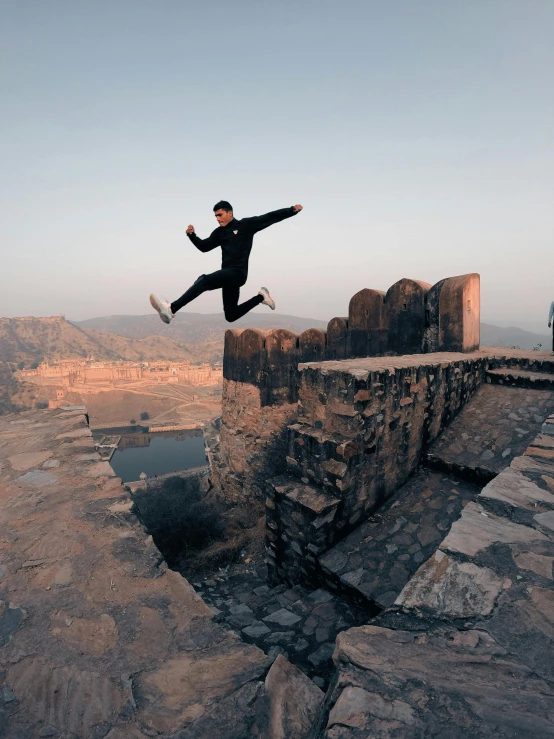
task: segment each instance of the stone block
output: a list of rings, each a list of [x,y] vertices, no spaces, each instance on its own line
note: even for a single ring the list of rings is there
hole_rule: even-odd
[[[265,692],[267,699],[266,720],[263,721],[259,711],[256,736],[265,739],[306,739],[315,720],[316,715],[323,701],[324,694],[310,679],[279,654],[268,673],[265,682]]]
[[[549,736],[554,734],[554,695],[549,684],[530,669],[521,664],[484,631],[470,629],[462,632],[450,627],[429,634],[367,625],[338,634],[334,658],[338,671],[332,691],[328,698],[330,706],[339,706],[328,716],[327,731],[321,734],[328,739],[374,735],[376,725],[382,737],[480,737]]]
[[[536,529],[514,523],[507,519],[493,515],[476,503],[469,503],[464,509],[461,517],[453,526],[451,530],[441,545],[441,550],[473,556],[495,543],[522,543],[538,541],[547,541],[547,537]]]
[[[471,352],[477,350],[480,344],[480,278],[478,274],[473,273],[444,280],[440,293],[439,302],[439,318],[438,351],[448,351]]]
[[[239,344],[238,339],[245,329],[229,329],[225,332],[224,343],[223,372],[224,378],[237,381],[241,373],[240,364],[241,360],[239,354]]]
[[[511,584],[510,580],[499,577],[491,570],[468,562],[458,562],[439,550],[420,568],[404,588],[396,600],[395,605],[408,609],[423,610],[439,617],[465,618],[490,615],[497,598],[504,588]]]

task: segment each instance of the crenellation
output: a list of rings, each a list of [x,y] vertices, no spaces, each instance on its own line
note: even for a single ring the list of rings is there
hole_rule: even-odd
[[[350,301],[348,323],[348,353],[348,357],[363,356],[375,356],[383,354],[387,351],[387,339],[388,331],[385,316],[385,292],[365,288],[354,295]]]
[[[355,294],[350,301],[348,316],[331,318],[326,332],[319,329],[308,329],[299,337],[291,332],[280,329],[264,331],[258,329],[228,330],[225,341],[224,378],[258,385],[261,389],[264,403],[282,402],[282,394],[273,395],[273,387],[290,387],[289,400],[293,398],[297,362],[331,361],[370,356],[394,356],[451,351],[470,352],[479,348],[479,322],[480,318],[479,275],[470,274],[439,281],[433,286],[421,281],[403,278],[392,285],[386,293],[366,288]],[[267,374],[278,375],[268,380]]]
[[[326,359],[333,360],[339,360],[348,358],[348,331],[349,325],[347,317],[335,317],[330,320],[327,327],[327,344]]]
[[[426,301],[431,285],[421,281],[403,278],[390,287],[384,298],[385,322],[387,329],[387,353],[397,355],[419,353],[423,351],[423,345],[426,315]]]
[[[322,361],[326,358],[326,345],[327,339],[325,330],[312,328],[301,333],[298,340],[299,352],[299,362]]]
[[[299,358],[298,335],[286,329],[278,329],[269,332],[265,339],[265,365],[264,370],[265,390],[267,394],[266,401],[268,405],[296,402],[297,396],[296,391],[297,387],[295,373]]]

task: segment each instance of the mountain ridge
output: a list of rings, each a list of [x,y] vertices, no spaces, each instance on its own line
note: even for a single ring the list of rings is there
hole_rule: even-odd
[[[100,317],[72,323],[80,328],[98,330],[136,339],[154,335],[159,335],[193,344],[208,341],[223,340],[225,332],[228,328],[284,328],[299,333],[309,328],[326,328],[327,323],[320,320],[276,313],[252,313],[231,324],[225,320],[223,313],[206,314],[181,312],[170,325],[163,324],[156,313],[138,316],[120,315]]]
[[[224,331],[229,327],[286,328],[299,334],[310,327],[325,328],[326,322],[287,315],[273,314],[255,314],[229,325],[222,314],[197,314],[185,313],[167,327],[156,316],[108,316],[81,322],[69,321],[62,317],[44,318],[25,317],[21,318],[0,318],[0,360],[12,364],[39,362],[45,359],[52,362],[67,358],[93,356],[99,360],[154,361],[158,359],[212,363],[222,361]],[[538,334],[514,327],[503,328],[482,322],[481,327],[481,345],[532,349],[542,345],[542,349],[551,349],[551,336]]]
[[[142,339],[131,339],[115,334],[82,328],[62,317],[48,318],[26,318],[0,319],[0,361],[12,364],[40,362],[46,359],[51,362],[69,358],[82,358],[93,355],[98,360],[154,361],[158,359],[178,360],[187,360],[196,363],[221,361],[222,347],[219,341],[198,342],[192,346],[165,336],[153,334]]]
[[[286,328],[299,334],[308,328],[326,328],[327,323],[317,319],[313,319],[284,314],[267,314],[253,313],[232,324],[226,323],[223,313],[205,314],[184,312],[178,315],[177,319],[168,326],[162,324],[157,315],[131,316],[127,315],[99,317],[76,323],[77,326],[102,331],[109,327],[113,333],[131,338],[145,337],[149,335],[163,335],[193,344],[199,341],[214,340],[222,340],[226,329],[233,327],[239,328],[254,327],[263,329],[276,328]],[[522,349],[532,349],[539,344],[548,350],[552,344],[552,336],[547,334],[539,334],[516,327],[499,327],[482,321],[481,326],[481,345],[504,347],[518,346]]]

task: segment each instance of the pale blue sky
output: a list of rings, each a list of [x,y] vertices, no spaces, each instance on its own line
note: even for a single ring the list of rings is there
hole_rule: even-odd
[[[280,312],[326,319],[346,313],[349,297],[364,286],[385,289],[402,276],[435,282],[443,277],[473,271],[481,273],[483,319],[545,330],[549,304],[554,298],[554,0],[236,0],[232,3],[207,0],[0,0],[0,217],[2,225],[2,258],[0,268],[0,316],[64,314],[74,320],[103,315],[149,312],[148,294],[153,290],[174,299],[200,274],[219,268],[219,253],[201,254],[185,239],[185,228],[192,221],[201,237],[216,227],[211,208],[220,197],[231,201],[239,218],[298,203],[306,207],[302,214],[256,237],[245,298],[265,284],[272,290]],[[189,306],[190,311],[220,312],[220,294],[206,294]]]

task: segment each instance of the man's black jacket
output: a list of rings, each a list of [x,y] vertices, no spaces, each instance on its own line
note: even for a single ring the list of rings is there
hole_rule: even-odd
[[[226,226],[216,228],[207,239],[200,239],[195,233],[187,234],[192,243],[202,252],[207,252],[219,246],[222,248],[222,268],[235,268],[241,271],[246,281],[248,270],[248,260],[252,248],[254,234],[272,225],[297,214],[293,207],[276,210],[264,215],[246,218],[240,220],[234,219]]]

